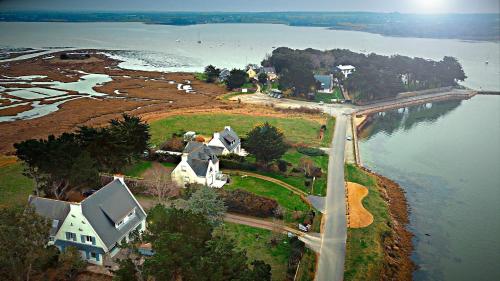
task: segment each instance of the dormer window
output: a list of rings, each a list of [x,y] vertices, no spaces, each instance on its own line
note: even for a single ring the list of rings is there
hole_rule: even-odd
[[[135,208],[133,209],[121,220],[115,224],[115,227],[118,228],[125,224],[134,217],[135,212]]]

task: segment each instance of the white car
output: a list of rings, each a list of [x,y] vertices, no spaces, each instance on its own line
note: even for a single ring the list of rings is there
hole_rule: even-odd
[[[320,100],[319,105],[324,105],[324,103],[325,102],[321,101]]]
[[[345,138],[349,141],[352,141],[352,137],[351,136],[347,136],[347,138]]]

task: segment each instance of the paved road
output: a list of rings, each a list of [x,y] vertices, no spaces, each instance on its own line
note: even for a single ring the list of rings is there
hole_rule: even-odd
[[[316,281],[332,281],[343,280],[346,244],[347,232],[344,173],[344,153],[346,141],[347,120],[348,116],[340,115],[337,117],[332,146],[330,149],[328,171],[327,191],[324,229],[316,277]]]

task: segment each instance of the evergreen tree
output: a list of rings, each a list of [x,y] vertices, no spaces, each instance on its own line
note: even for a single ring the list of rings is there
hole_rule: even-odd
[[[288,149],[288,145],[286,144],[284,134],[277,128],[273,126],[266,122],[265,124],[259,125],[253,128],[248,134],[247,139],[245,143],[245,147],[247,151],[254,155],[258,161],[266,164],[274,160],[281,158]]]

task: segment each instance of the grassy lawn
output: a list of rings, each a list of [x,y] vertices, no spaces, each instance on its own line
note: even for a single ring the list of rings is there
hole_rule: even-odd
[[[253,116],[233,114],[221,114],[199,114],[175,116],[160,120],[151,122],[150,125],[152,137],[151,140],[152,144],[158,145],[170,138],[172,133],[188,131],[194,131],[199,134],[210,136],[214,132],[221,131],[224,127],[229,125],[238,133],[240,137],[244,137],[255,125],[267,122],[281,129],[289,141],[297,143],[304,143],[311,146],[320,146],[322,141],[318,139],[318,132],[321,125],[319,122],[301,118],[287,118],[273,117]]]
[[[316,178],[312,191],[311,192],[311,188],[306,188],[304,184],[305,176],[300,177],[292,176],[294,177],[289,176],[287,177],[281,176],[280,179],[311,194],[318,195],[326,196],[327,173],[328,169],[328,155],[318,156],[309,156],[302,154],[293,149],[287,152],[282,158],[284,160],[291,163],[296,167],[299,163],[300,159],[304,157],[311,159],[314,163],[314,165],[321,168],[323,172],[323,176],[319,178]]]
[[[23,175],[23,164],[20,162],[17,162],[0,166],[0,208],[13,206],[14,205],[23,204],[27,202],[29,196],[32,192],[34,185],[33,180]],[[0,156],[0,161],[5,157]]]
[[[208,76],[204,73],[196,72],[198,73],[194,73],[195,78],[201,81],[206,81],[207,77]]]
[[[260,179],[251,177],[231,176],[231,183],[224,186],[225,189],[230,190],[242,189],[261,196],[276,200],[280,206],[287,210],[287,211],[284,217],[286,222],[293,222],[292,215],[292,211],[305,211],[309,210],[309,206],[301,200],[299,196],[279,185]]]
[[[330,147],[333,139],[334,130],[335,126],[335,118],[331,117],[330,117],[327,122],[327,129],[326,129],[324,137],[321,143],[321,146],[324,147]]]
[[[152,162],[149,161],[139,160],[131,166],[127,167],[123,172],[126,176],[133,177],[141,177],[142,174],[147,170],[152,167]]]
[[[374,177],[353,165],[346,165],[345,170],[345,177],[347,181],[355,182],[366,186],[369,190],[369,194],[363,201],[363,205],[371,212],[374,217],[374,222],[368,227],[356,229],[348,229],[347,246],[345,266],[344,280],[378,280],[383,266],[383,237],[391,232],[388,224],[390,221],[388,211],[388,206],[381,196],[378,190],[376,180]]]
[[[305,248],[304,254],[301,259],[297,274],[296,281],[313,281],[314,279],[316,267],[316,254],[311,250],[307,248]]]
[[[322,101],[325,103],[332,103],[331,100],[332,99],[342,100],[344,99],[342,94],[339,88],[335,88],[333,93],[316,93],[315,96],[315,101],[318,102]]]
[[[270,230],[260,229],[248,226],[229,223],[225,223],[225,233],[227,234],[235,240],[239,249],[246,251],[250,262],[254,260],[262,260],[271,265],[272,275],[272,280],[278,281],[282,281],[286,278],[287,264],[291,249],[287,239],[276,246],[273,247],[269,242],[271,240],[272,234]]]

